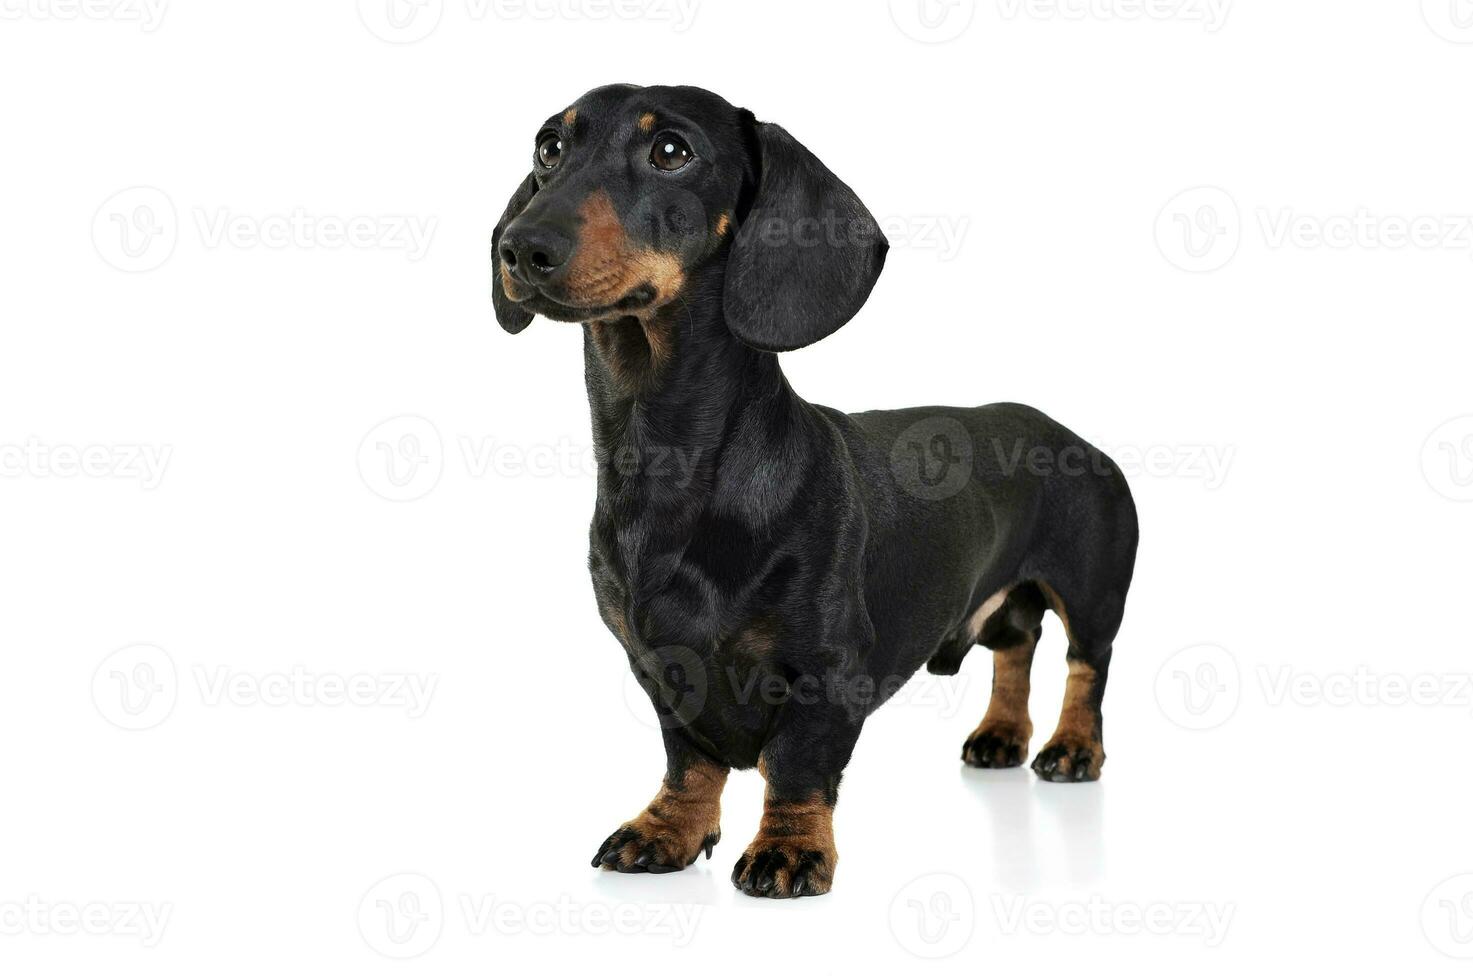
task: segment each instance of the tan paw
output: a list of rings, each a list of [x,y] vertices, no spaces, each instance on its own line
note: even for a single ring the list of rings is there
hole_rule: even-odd
[[[627,873],[663,873],[681,870],[693,863],[704,850],[708,859],[720,837],[720,830],[717,826],[705,832],[660,821],[643,815],[624,825],[604,841],[593,857],[592,866]]]
[[[1098,780],[1106,756],[1101,744],[1097,740],[1055,735],[1042,749],[1032,763],[1032,769],[1040,778],[1053,782],[1083,782]]]
[[[790,898],[825,894],[831,889],[834,869],[837,862],[837,852],[830,846],[809,847],[800,839],[764,839],[759,835],[736,863],[732,873],[732,883],[745,894],[757,897]]]
[[[962,750],[962,760],[969,766],[981,768],[1008,768],[1021,766],[1026,756],[1030,732],[1012,724],[990,724],[984,723],[967,738]]]

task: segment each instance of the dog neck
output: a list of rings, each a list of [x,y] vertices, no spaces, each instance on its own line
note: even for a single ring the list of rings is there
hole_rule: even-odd
[[[679,300],[650,315],[584,324],[585,376],[589,395],[598,472],[598,492],[591,532],[601,565],[619,580],[636,607],[664,590],[699,540],[704,522],[717,522],[723,530],[703,546],[737,547],[744,530],[755,535],[779,506],[772,493],[774,465],[798,471],[808,468],[812,442],[803,438],[813,412],[789,387],[774,354],[743,345],[727,328],[721,302],[721,270],[691,279]]]
[[[784,378],[775,355],[745,346],[728,331],[721,308],[720,269],[691,277],[681,297],[653,312],[584,324],[585,376],[591,407],[594,443],[600,469],[600,496],[655,498],[679,509],[690,507],[690,498],[710,492],[716,484],[716,468],[731,433],[753,418],[788,414],[799,401]]]

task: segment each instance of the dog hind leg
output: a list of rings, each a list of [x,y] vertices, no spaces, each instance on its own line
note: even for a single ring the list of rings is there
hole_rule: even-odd
[[[1105,603],[1105,615],[1094,612],[1094,604],[1062,595],[1048,589],[1049,604],[1062,620],[1069,640],[1067,659],[1069,671],[1063,704],[1056,730],[1031,764],[1038,777],[1054,782],[1083,782],[1098,780],[1105,758],[1102,733],[1102,705],[1114,637],[1119,625],[1123,602]]]
[[[1042,632],[1041,622],[1046,607],[1043,592],[1030,581],[1020,585],[1009,592],[1003,605],[983,623],[977,642],[992,649],[994,654],[994,672],[989,706],[983,720],[965,741],[962,750],[962,759],[968,765],[980,768],[1008,768],[1021,765],[1026,755],[1032,730],[1028,707],[1032,658]]]

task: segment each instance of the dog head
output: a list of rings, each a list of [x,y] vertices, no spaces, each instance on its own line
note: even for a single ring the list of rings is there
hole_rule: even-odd
[[[853,191],[785,130],[698,88],[615,85],[593,90],[545,122],[535,134],[531,171],[517,188],[494,232],[492,244],[493,305],[500,325],[515,334],[537,315],[573,323],[646,316],[685,296],[693,277],[713,262],[725,263],[720,296],[702,299],[721,304],[727,328],[748,346],[771,351],[791,350],[820,340],[847,322],[864,303],[880,273],[888,245],[875,220]]]

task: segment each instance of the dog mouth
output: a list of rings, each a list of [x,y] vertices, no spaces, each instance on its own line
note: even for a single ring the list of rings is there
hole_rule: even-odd
[[[566,322],[586,322],[644,311],[652,306],[657,298],[657,291],[651,283],[643,283],[629,291],[613,303],[594,305],[580,303],[552,294],[548,291],[537,287],[531,287],[533,291],[525,297],[513,298],[513,302],[530,312],[552,320]]]

